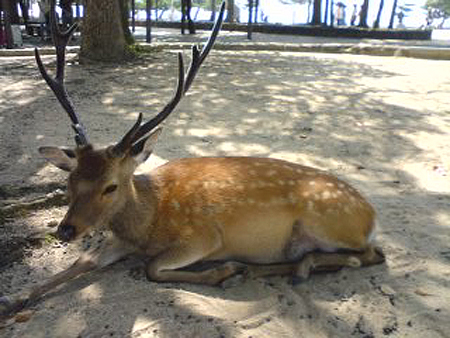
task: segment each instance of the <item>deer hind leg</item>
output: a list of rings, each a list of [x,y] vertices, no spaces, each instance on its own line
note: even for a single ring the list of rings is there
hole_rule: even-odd
[[[377,264],[384,263],[385,257],[381,249],[372,245],[368,245],[364,250],[360,251],[330,253],[322,252],[311,252],[305,255],[301,261],[297,265],[294,277],[295,281],[299,282],[308,278],[311,272],[333,272],[345,267],[349,267],[353,268]]]
[[[369,245],[364,251],[354,251],[342,253],[312,252],[306,254],[298,261],[286,263],[263,265],[248,264],[245,272],[250,276],[254,278],[275,275],[288,275],[293,276],[293,281],[297,283],[307,279],[311,272],[332,272],[337,271],[344,267],[356,267],[372,265],[381,263],[385,260],[383,252],[380,248]]]
[[[130,254],[131,250],[114,241],[108,241],[100,247],[89,251],[85,253],[72,265],[67,269],[56,274],[43,283],[29,290],[24,291],[14,295],[0,297],[0,317],[5,317],[10,316],[28,306],[34,303],[47,293],[62,284],[88,272],[105,267],[113,263]]]

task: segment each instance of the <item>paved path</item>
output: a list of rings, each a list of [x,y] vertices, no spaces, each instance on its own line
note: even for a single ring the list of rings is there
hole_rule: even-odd
[[[253,40],[248,40],[245,32],[229,31],[221,31],[216,45],[217,49],[268,50],[311,52],[344,53],[389,56],[401,56],[432,59],[450,60],[450,33],[440,34],[440,38],[427,41],[419,40],[386,40],[319,37],[257,33],[253,33]],[[205,42],[210,32],[200,30],[194,35],[181,35],[178,29],[162,28],[152,28],[152,43],[149,45],[145,43],[145,28],[137,26],[135,34],[136,40],[149,48],[157,47],[162,48],[188,48],[192,42]],[[53,49],[47,45],[42,45],[42,40],[34,38],[25,40],[22,48],[10,50],[0,49],[0,56],[30,56],[34,47],[39,46],[43,55],[53,53]],[[78,51],[76,44],[72,51]]]

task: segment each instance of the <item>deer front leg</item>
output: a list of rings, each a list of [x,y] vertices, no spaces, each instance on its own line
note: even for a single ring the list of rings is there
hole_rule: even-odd
[[[201,271],[193,271],[177,270],[200,261],[204,261],[221,247],[222,243],[220,233],[213,229],[204,229],[203,233],[189,239],[189,241],[177,246],[168,249],[149,262],[146,268],[147,276],[149,280],[163,282],[185,282],[199,284],[216,285],[231,276],[246,269],[246,265],[236,262],[228,262],[213,268]]]
[[[89,251],[81,255],[74,264],[67,269],[51,277],[45,282],[37,286],[14,295],[0,297],[0,317],[8,317],[12,315],[26,307],[30,306],[40,299],[44,295],[58,286],[81,275],[91,271],[105,267],[115,262],[128,255],[132,252],[130,248],[125,247],[118,242],[110,240],[100,247]]]

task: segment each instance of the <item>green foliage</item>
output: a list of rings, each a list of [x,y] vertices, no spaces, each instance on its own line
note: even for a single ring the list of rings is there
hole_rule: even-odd
[[[59,240],[56,234],[54,233],[47,233],[45,236],[44,240],[45,244],[50,245],[59,242]]]
[[[425,8],[429,10],[436,11],[439,13],[439,16],[444,18],[445,17],[449,17],[450,15],[450,0],[427,0],[426,5],[425,3]]]
[[[298,4],[300,5],[312,2],[309,0],[280,0],[280,3],[288,5],[294,4]]]
[[[176,10],[181,10],[181,0],[152,0],[152,4],[153,8],[157,8],[159,10],[166,10],[170,9],[172,5]],[[212,0],[193,0],[192,2],[193,6],[202,8],[210,10],[211,6]],[[146,10],[146,0],[136,0],[136,9],[141,10]],[[218,8],[222,0],[216,0],[216,8]],[[304,1],[300,0],[298,1]]]
[[[166,0],[152,0],[152,5],[155,9],[156,5],[159,10],[168,10],[171,6],[173,2],[174,7],[178,9],[181,7],[180,2],[179,0],[178,1]],[[146,0],[136,0],[135,5],[136,5],[136,9],[141,10],[145,10],[146,8]]]

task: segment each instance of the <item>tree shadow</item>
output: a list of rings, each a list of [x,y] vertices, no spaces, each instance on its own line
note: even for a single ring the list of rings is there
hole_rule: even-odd
[[[129,261],[120,263],[109,269],[80,278],[65,286],[37,307],[38,311],[29,323],[18,328],[15,334],[37,332],[43,321],[53,323],[45,328],[47,336],[53,336],[62,330],[70,330],[81,336],[127,336],[143,334],[176,337],[232,337],[253,332],[294,336],[300,331],[329,337],[341,332],[345,336],[377,336],[401,330],[412,330],[429,326],[444,332],[444,321],[431,303],[418,293],[424,280],[428,280],[431,292],[446,284],[445,272],[427,269],[429,265],[440,267],[448,265],[448,192],[432,193],[420,187],[421,182],[413,171],[395,164],[409,157],[418,162],[429,161],[429,149],[421,147],[411,135],[425,133],[434,137],[446,137],[446,126],[429,122],[430,110],[414,109],[402,102],[393,103],[383,98],[394,94],[392,87],[379,84],[405,75],[360,62],[357,57],[341,58],[277,52],[237,52],[215,51],[208,60],[187,97],[169,119],[155,153],[165,159],[193,156],[272,156],[329,170],[349,181],[369,198],[378,210],[380,227],[379,241],[387,253],[387,265],[316,276],[302,285],[293,287],[280,277],[252,280],[227,289],[181,284],[157,284],[128,277]],[[68,68],[67,86],[94,143],[105,145],[119,139],[131,125],[140,111],[149,119],[170,100],[176,81],[176,55],[165,51],[123,66],[73,66]],[[9,124],[21,129],[9,141],[20,146],[2,171],[7,179],[20,167],[27,165],[26,177],[42,177],[47,168],[42,160],[36,159],[32,148],[46,144],[73,144],[68,120],[38,77],[21,79],[31,69],[12,75],[14,80],[24,82],[23,90],[1,91],[10,101],[1,113]],[[394,91],[411,98],[422,93],[400,86]],[[25,114],[31,121],[19,125],[10,108]],[[17,104],[16,99],[29,92],[31,87],[36,96]],[[413,324],[398,322],[402,315],[410,317]],[[52,132],[54,128],[67,131],[65,140],[60,132]],[[59,175],[44,183],[62,181]],[[25,185],[37,182],[35,178],[25,181]],[[35,136],[24,139],[23,134]]]

